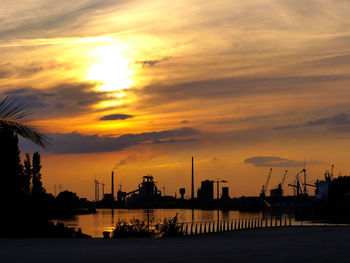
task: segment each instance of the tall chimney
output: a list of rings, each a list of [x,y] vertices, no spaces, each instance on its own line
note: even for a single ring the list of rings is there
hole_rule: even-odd
[[[192,174],[191,189],[191,199],[194,200],[194,168],[193,159],[193,155],[192,157]]]
[[[112,170],[111,179],[111,192],[112,198],[114,201],[114,173]]]

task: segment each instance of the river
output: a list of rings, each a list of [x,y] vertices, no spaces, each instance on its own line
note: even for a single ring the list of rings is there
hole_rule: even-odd
[[[112,231],[118,219],[122,219],[129,220],[134,218],[147,221],[147,210],[137,209],[97,209],[97,214],[87,214],[74,216],[73,218],[69,219],[51,220],[55,223],[59,222],[63,223],[67,226],[72,227],[76,229],[81,228],[83,233],[87,234],[93,237],[102,237],[102,231]],[[174,217],[177,213],[181,222],[204,221],[222,219],[226,220],[248,218],[261,216],[261,212],[242,212],[233,210],[229,211],[206,210],[176,209],[150,209],[149,211],[150,221],[155,223],[160,221],[164,218]]]

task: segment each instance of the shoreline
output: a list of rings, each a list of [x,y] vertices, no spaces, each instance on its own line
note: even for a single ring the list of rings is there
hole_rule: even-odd
[[[257,229],[192,236],[165,238],[134,238],[112,239],[107,240],[100,238],[83,239],[63,238],[6,239],[0,239],[0,254],[1,262],[138,262],[282,262],[347,262],[350,257],[350,227],[329,226],[319,227],[299,227],[277,228]]]

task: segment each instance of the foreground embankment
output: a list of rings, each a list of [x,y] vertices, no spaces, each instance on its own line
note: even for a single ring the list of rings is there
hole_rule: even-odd
[[[83,262],[94,262],[98,263],[109,262],[189,262],[298,262],[350,262],[350,227],[335,227],[299,227],[260,229],[192,236],[156,239],[138,238],[115,239],[111,240],[93,239],[0,239],[0,262]]]

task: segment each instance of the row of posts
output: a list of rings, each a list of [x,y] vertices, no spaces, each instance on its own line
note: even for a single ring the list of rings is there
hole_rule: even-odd
[[[256,218],[236,219],[228,221],[223,220],[215,221],[190,222],[185,223],[181,223],[181,231],[183,235],[192,235],[212,233],[232,231],[261,228],[274,227],[282,227],[282,226],[286,227],[292,225],[292,217],[269,217],[271,218],[265,217],[267,218]]]

